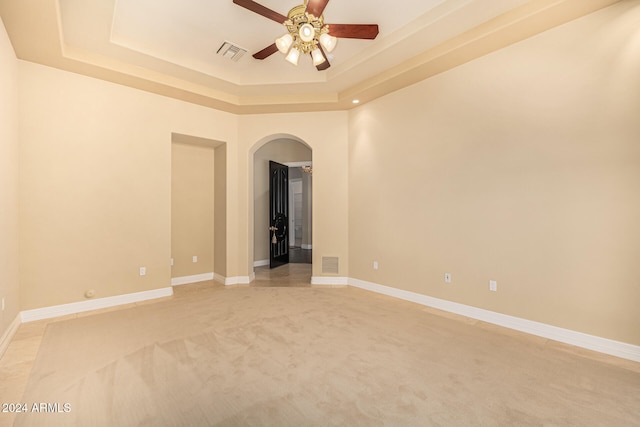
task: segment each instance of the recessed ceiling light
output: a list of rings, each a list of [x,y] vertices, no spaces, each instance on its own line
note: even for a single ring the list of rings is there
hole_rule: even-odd
[[[359,104],[360,102],[360,100],[356,99],[352,100],[352,103],[355,104]]]

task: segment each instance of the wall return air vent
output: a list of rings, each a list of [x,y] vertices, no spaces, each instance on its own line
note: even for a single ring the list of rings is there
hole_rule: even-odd
[[[217,52],[217,54],[232,60],[236,62],[240,60],[247,50],[237,46],[227,41],[225,41],[220,47]]]
[[[339,272],[339,261],[338,257],[322,257],[322,273],[327,274],[338,274]]]

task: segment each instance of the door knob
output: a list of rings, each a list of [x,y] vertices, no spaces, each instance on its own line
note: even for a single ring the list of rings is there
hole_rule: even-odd
[[[272,226],[268,228],[270,229],[268,230],[272,231],[276,231],[279,229],[276,227]]]

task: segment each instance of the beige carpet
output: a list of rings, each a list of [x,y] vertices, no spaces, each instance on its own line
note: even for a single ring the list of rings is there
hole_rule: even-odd
[[[24,402],[70,403],[70,413],[32,413],[16,417],[16,426],[205,426],[209,425],[304,426],[627,426],[640,425],[640,369],[629,363],[610,363],[607,358],[486,324],[439,313],[420,306],[352,288],[296,288],[224,287],[210,283],[177,288],[175,298],[129,309],[48,324],[24,397]]]

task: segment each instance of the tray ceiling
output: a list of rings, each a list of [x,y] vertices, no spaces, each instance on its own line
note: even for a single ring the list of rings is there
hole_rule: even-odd
[[[283,26],[225,0],[99,0],[0,0],[0,14],[19,58],[236,113],[333,110],[353,108],[352,100],[368,101],[616,2],[609,0],[331,0],[324,11],[325,21],[331,23],[378,23],[380,32],[376,40],[339,39],[337,48],[330,55],[331,68],[320,72],[313,67],[309,58],[303,57],[297,67],[290,65],[279,52],[260,62],[250,55],[269,45],[285,31]],[[248,51],[237,63],[216,53],[225,40]],[[261,4],[284,15],[300,1],[260,0]]]

